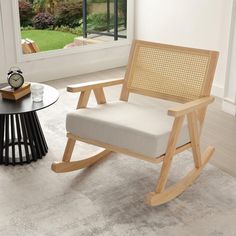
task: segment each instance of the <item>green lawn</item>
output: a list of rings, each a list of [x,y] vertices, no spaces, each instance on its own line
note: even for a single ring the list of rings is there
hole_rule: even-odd
[[[76,35],[71,33],[55,31],[51,30],[25,30],[21,31],[22,40],[28,38],[36,42],[41,52],[42,51],[46,51],[58,49],[61,49],[66,45],[73,42]]]

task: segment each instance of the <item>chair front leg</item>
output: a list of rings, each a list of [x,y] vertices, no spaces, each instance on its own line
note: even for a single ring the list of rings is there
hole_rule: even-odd
[[[64,152],[63,158],[62,161],[65,162],[69,162],[71,158],[74,148],[76,140],[69,138],[68,139],[67,144],[65,149]]]
[[[165,155],[162,166],[160,175],[157,186],[156,187],[156,193],[161,193],[164,189],[166,185],[168,177],[169,172],[174,154],[176,149],[176,145],[182,126],[184,120],[184,116],[180,116],[180,117],[175,118],[171,133],[169,139],[167,147],[166,155]]]
[[[202,165],[202,161],[200,147],[200,139],[199,141],[200,136],[198,124],[198,121],[196,111],[192,112],[187,115],[188,123],[189,134],[191,143],[192,150],[195,166],[196,168],[200,168]]]

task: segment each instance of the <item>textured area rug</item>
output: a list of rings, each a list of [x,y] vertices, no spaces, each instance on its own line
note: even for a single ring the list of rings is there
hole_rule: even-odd
[[[76,236],[84,235],[115,236],[160,235],[171,236],[182,235],[236,236],[236,179],[230,176],[209,164],[195,183],[185,192],[180,196],[167,204],[157,207],[148,207],[144,202],[147,193],[154,190],[157,178],[161,167],[122,155],[113,153],[104,160],[87,169],[65,174],[55,174],[49,169],[52,161],[61,159],[66,141],[65,134],[65,113],[75,107],[78,94],[66,94],[65,90],[61,90],[60,100],[50,108],[39,112],[40,118],[49,147],[49,152],[45,158],[29,165],[12,167],[0,166],[0,236],[7,236],[56,236],[61,235]],[[192,160],[191,153],[187,151],[183,154],[176,156],[170,176],[169,184],[173,183],[192,167]],[[98,148],[78,142],[73,158],[83,158]],[[111,93],[109,97],[114,97],[116,93]],[[94,105],[94,97],[90,104]]]

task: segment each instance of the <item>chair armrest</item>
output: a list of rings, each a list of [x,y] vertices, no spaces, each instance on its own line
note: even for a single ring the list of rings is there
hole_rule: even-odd
[[[181,104],[181,105],[175,108],[171,109],[168,110],[168,115],[171,116],[178,117],[194,111],[199,109],[205,107],[211,103],[215,100],[215,98],[211,96],[207,97],[204,97],[190,102],[184,103],[186,104]]]
[[[112,86],[120,84],[123,84],[124,80],[125,79],[112,79],[108,80],[96,81],[81,83],[67,86],[67,91],[72,93],[84,91],[96,89],[104,87]]]

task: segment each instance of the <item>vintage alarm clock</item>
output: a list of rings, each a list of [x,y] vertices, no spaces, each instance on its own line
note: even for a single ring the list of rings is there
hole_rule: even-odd
[[[9,69],[7,80],[8,78],[8,83],[13,89],[17,89],[21,87],[24,83],[24,78],[22,74],[23,74],[23,73],[20,68],[16,67],[12,67],[11,69],[10,67],[10,71]]]

